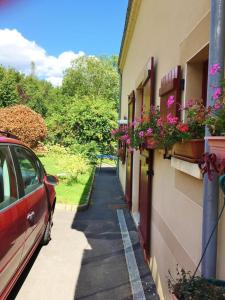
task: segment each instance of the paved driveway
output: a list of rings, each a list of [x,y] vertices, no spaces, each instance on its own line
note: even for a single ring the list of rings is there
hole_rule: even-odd
[[[78,213],[56,209],[54,217],[54,223],[51,242],[46,246],[39,249],[27,269],[19,283],[12,293],[9,299],[24,300],[113,300],[151,300],[158,300],[153,281],[143,257],[143,253],[140,245],[136,228],[124,201],[122,191],[117,177],[113,168],[103,168],[101,172],[96,172],[92,202],[88,210]],[[121,232],[124,237],[122,241]]]
[[[13,291],[8,299],[25,300],[50,300],[52,299],[59,300],[63,299],[70,300],[74,299],[75,290],[79,275],[84,250],[89,249],[89,246],[84,234],[76,229],[72,229],[71,226],[76,212],[65,211],[56,209],[54,217],[54,224],[52,232],[52,239],[50,243],[37,251],[36,258],[33,259],[31,268],[29,273],[26,272]],[[27,275],[27,276],[23,284],[22,283],[23,277]],[[20,289],[17,295],[16,294],[19,287]]]

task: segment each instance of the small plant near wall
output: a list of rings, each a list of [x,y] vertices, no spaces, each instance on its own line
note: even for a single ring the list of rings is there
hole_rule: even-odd
[[[225,300],[225,289],[224,282],[220,281],[207,280],[203,277],[199,276],[193,276],[190,271],[187,272],[183,269],[179,269],[177,265],[176,271],[177,275],[175,279],[169,270],[168,287],[170,292],[173,296],[174,299],[181,300]]]

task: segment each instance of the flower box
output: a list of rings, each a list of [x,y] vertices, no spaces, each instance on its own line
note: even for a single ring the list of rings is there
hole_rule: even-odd
[[[201,159],[204,152],[204,139],[195,139],[191,140],[182,142],[175,143],[172,149],[172,156],[179,159],[193,163],[198,163],[200,159]]]
[[[221,159],[225,158],[225,136],[211,136],[209,137],[205,137],[205,138],[208,142],[209,147],[210,151],[210,153],[212,153],[216,154],[217,158]]]
[[[125,163],[126,153],[125,148],[119,148],[117,152],[117,156],[118,156],[122,163],[123,165]]]
[[[146,136],[144,140],[144,145],[145,149],[149,150],[154,149],[157,147],[157,143],[153,137],[151,136]]]

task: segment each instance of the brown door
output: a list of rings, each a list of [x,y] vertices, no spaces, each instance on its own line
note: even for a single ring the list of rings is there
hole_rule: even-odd
[[[153,165],[153,160],[154,150],[142,150],[140,157],[140,166],[139,189],[139,208],[140,218],[139,229],[139,233],[141,244],[143,248],[146,260],[149,258],[150,252],[151,214],[152,192],[152,187]],[[154,61],[152,57],[147,77],[144,81],[142,88],[142,115],[147,116],[150,110],[151,105],[154,105]]]
[[[133,175],[132,177],[133,171],[133,153],[129,152],[127,148],[126,157],[127,155],[126,164],[126,185],[125,196],[129,209],[131,209],[132,205],[132,183]],[[134,120],[134,111],[135,99],[135,95],[133,91],[129,97],[128,108],[128,124],[131,124]]]

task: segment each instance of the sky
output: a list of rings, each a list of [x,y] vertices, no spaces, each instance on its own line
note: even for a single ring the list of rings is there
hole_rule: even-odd
[[[63,71],[70,66],[71,60],[83,55],[106,55],[119,54],[120,46],[123,32],[128,0],[65,0],[61,1],[57,0],[0,0],[0,65],[13,67],[26,74],[30,74],[30,69],[31,61],[35,62],[36,68],[36,75],[40,78],[45,79],[51,82],[55,85],[60,85],[62,81]]]

